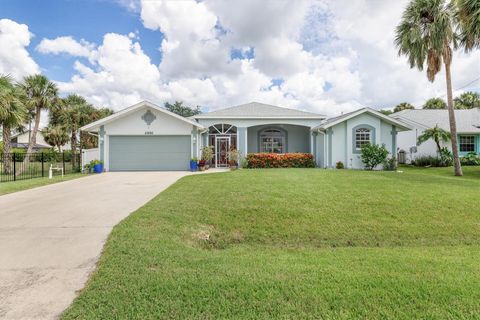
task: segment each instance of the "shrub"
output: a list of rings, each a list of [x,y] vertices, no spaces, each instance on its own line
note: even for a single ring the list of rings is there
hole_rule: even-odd
[[[385,147],[385,145],[371,144],[367,144],[362,147],[361,152],[361,158],[364,165],[367,170],[372,170],[380,164],[384,163],[387,159],[388,155],[388,151]]]
[[[463,157],[460,158],[461,164],[464,165],[470,166],[473,165],[480,165],[480,157],[474,152],[469,152],[468,154]]]
[[[283,154],[267,153],[252,153],[247,155],[247,168],[311,168],[315,167],[315,163],[312,154],[306,153],[287,153]]]
[[[336,169],[344,169],[344,165],[343,162],[339,161],[337,162],[336,163]]]
[[[397,169],[397,161],[395,157],[392,157],[388,159],[383,163],[383,169],[386,171],[396,171]]]
[[[232,166],[236,166],[240,157],[240,155],[239,151],[235,149],[231,149],[228,153],[229,164],[232,168]]]
[[[445,167],[444,163],[439,157],[429,156],[418,156],[413,162],[412,160],[412,164],[418,167]]]
[[[440,151],[440,156],[441,166],[443,166],[447,167],[453,165],[453,154],[445,147],[443,147]]]
[[[201,159],[203,159],[209,162],[213,159],[214,154],[213,153],[213,147],[211,146],[206,146],[201,149]]]

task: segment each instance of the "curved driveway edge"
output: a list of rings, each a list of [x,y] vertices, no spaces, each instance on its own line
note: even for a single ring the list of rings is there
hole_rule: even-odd
[[[48,319],[57,318],[71,303],[79,290],[83,288],[99,257],[106,239],[114,226],[124,218],[182,177],[191,174],[187,172],[117,172],[91,176],[0,196],[0,319]]]

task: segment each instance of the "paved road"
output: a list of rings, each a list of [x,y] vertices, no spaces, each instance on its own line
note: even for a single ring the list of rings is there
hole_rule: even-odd
[[[113,226],[177,180],[190,173],[186,172],[125,172],[96,175],[6,195],[0,197],[0,319],[55,319],[66,309],[76,296],[76,291],[83,287],[101,252],[104,243]]]

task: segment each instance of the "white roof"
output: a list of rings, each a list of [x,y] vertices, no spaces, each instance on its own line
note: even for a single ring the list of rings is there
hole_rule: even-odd
[[[449,132],[450,130],[448,114],[448,110],[444,109],[412,109],[410,110],[405,110],[392,114],[391,117],[407,122],[417,127],[426,128],[424,129],[431,128],[437,125],[441,128]],[[480,133],[480,108],[475,108],[473,109],[465,109],[455,110],[456,125],[458,133]]]
[[[169,111],[164,108],[154,104],[148,101],[143,101],[138,103],[127,108],[121,110],[111,115],[91,123],[80,128],[81,131],[86,131],[95,132],[99,130],[100,126],[104,125],[117,119],[126,116],[139,109],[144,107],[148,107],[164,113],[195,126],[203,129],[204,127],[195,121],[186,118]]]
[[[366,107],[367,108],[362,108],[327,120],[322,123],[318,126],[311,130],[324,130],[336,125],[342,122],[355,117],[364,113],[367,113],[379,118],[386,122],[396,126],[400,131],[404,131],[412,129],[410,125],[404,122],[385,115],[381,113],[376,110]]]
[[[286,119],[284,118],[293,119],[326,119],[324,115],[293,109],[282,107],[256,102],[251,102],[249,103],[226,108],[194,116],[195,119],[217,119],[215,118],[230,119],[234,118],[243,119],[258,119],[256,118],[265,119]]]

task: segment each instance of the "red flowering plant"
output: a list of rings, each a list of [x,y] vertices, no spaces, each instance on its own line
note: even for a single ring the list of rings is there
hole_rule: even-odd
[[[311,168],[315,167],[315,163],[312,154],[306,153],[287,153],[283,154],[269,153],[251,153],[247,154],[247,158],[248,168]]]

